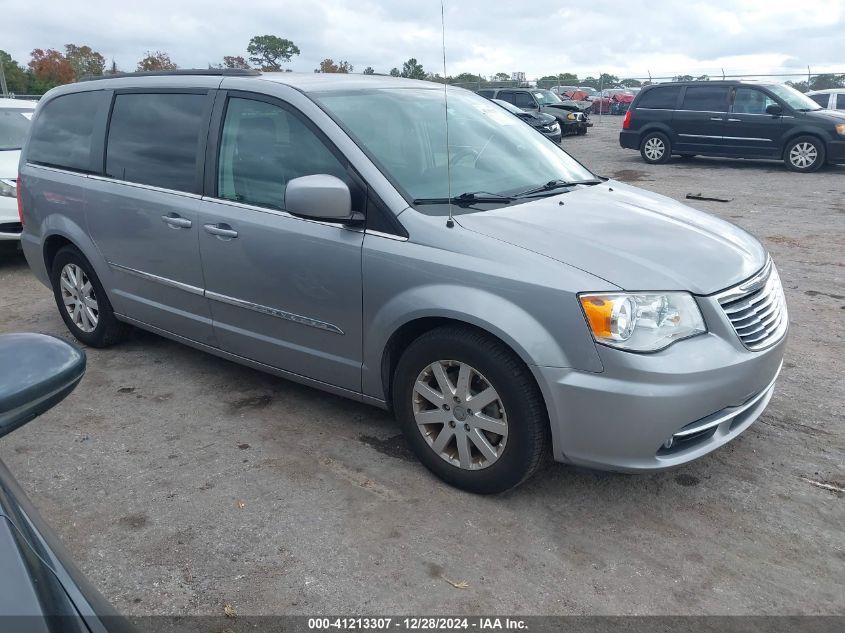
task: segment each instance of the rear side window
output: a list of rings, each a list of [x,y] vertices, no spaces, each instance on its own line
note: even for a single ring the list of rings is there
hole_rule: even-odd
[[[200,132],[205,130],[204,113],[208,98],[205,94],[162,93],[158,94],[129,93],[116,95],[110,122],[106,153],[106,175],[116,179],[181,191],[192,192],[196,189],[198,160],[200,144]]]
[[[829,103],[830,98],[830,94],[817,94],[815,95],[809,95],[809,98],[815,102],[823,108],[827,108]]]
[[[727,104],[728,88],[715,86],[688,86],[683,99],[682,109],[694,111],[727,112]]]
[[[483,90],[478,90],[477,93],[481,96],[490,99],[491,97],[492,99],[495,92],[494,90],[489,90],[481,89]]]
[[[91,154],[93,130],[99,116],[104,116],[108,101],[106,93],[102,91],[90,91],[59,96],[45,104],[36,118],[27,151],[27,160],[34,163],[78,171],[91,171]]]
[[[845,92],[841,93],[840,92],[837,96],[836,109],[845,111]]]
[[[637,107],[656,109],[675,109],[680,91],[680,86],[661,86],[643,92],[637,103]]]

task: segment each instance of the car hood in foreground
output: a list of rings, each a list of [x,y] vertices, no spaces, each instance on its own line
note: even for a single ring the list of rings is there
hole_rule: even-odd
[[[604,279],[626,290],[685,290],[698,294],[710,294],[736,284],[757,272],[765,263],[767,255],[761,244],[747,232],[727,222],[691,208],[672,199],[611,180],[599,185],[581,187],[571,192],[499,209],[457,216],[456,221],[466,229],[539,253]]]

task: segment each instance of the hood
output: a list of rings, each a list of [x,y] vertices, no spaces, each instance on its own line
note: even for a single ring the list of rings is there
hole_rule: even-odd
[[[819,121],[824,121],[836,124],[845,123],[845,111],[826,109],[800,113],[808,118]]]
[[[586,102],[562,101],[564,102],[546,105],[541,106],[542,110],[550,109],[561,110],[568,112],[582,112],[592,106],[591,102]]]
[[[555,122],[557,119],[553,116],[549,114],[542,112],[530,112],[532,125],[546,125]]]
[[[684,290],[699,294],[710,294],[736,284],[752,275],[764,266],[767,253],[756,239],[738,227],[666,197],[610,180],[600,185],[580,187],[571,192],[499,209],[457,216],[454,220],[467,229],[541,254],[604,279],[625,290]]]
[[[20,157],[20,150],[0,150],[0,178],[7,179],[16,179],[18,174],[18,165]]]

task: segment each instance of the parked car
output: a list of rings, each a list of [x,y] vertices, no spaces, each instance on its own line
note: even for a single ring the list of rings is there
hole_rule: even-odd
[[[539,89],[488,88],[476,91],[480,95],[489,99],[498,99],[510,103],[523,110],[549,114],[555,117],[560,124],[563,136],[573,134],[584,135],[592,124],[588,118],[588,106],[583,107],[571,102],[563,103],[560,98],[549,90]]]
[[[560,124],[554,116],[540,112],[531,112],[525,111],[505,101],[497,99],[492,99],[493,102],[521,119],[548,138],[559,144],[562,139]]]
[[[627,111],[630,104],[634,99],[634,95],[629,89],[604,89],[600,95],[594,97],[592,101],[592,111],[596,114],[623,114]]]
[[[19,170],[24,252],[35,277],[53,290],[59,312],[71,333],[88,346],[105,347],[122,340],[131,324],[242,364],[393,411],[414,453],[432,472],[457,487],[480,493],[502,492],[535,473],[548,449],[558,461],[632,472],[661,470],[694,460],[732,440],[751,425],[771,398],[786,344],[788,318],[779,276],[763,245],[742,229],[662,196],[598,176],[490,101],[460,88],[448,87],[448,142],[444,114],[444,86],[383,76],[209,71],[98,79],[55,88],[40,101]]]
[[[0,246],[11,245],[17,247],[20,239],[21,227],[16,200],[16,182],[20,151],[30,125],[36,102],[24,100],[0,98]]]
[[[806,95],[820,106],[825,109],[845,111],[845,88],[839,88],[835,89],[831,89],[807,92]]]
[[[821,108],[815,101],[786,85],[775,83],[743,83],[738,80],[660,84],[644,87],[632,104],[625,118],[619,141],[623,148],[638,149],[646,163],[666,163],[674,153],[688,158],[697,155],[783,160],[789,169],[800,172],[813,172],[827,163],[845,163],[845,113]]]
[[[72,562],[58,539],[34,507],[5,465],[0,460],[0,558],[3,562],[3,572],[0,576],[0,615],[6,631],[60,631],[113,633],[133,630],[86,580]],[[72,392],[84,374],[86,359],[83,351],[60,339],[40,334],[0,334],[0,437],[4,436],[52,408]]]
[[[583,92],[587,93],[588,97],[591,99],[597,96],[599,92],[596,88],[588,86],[581,86],[577,88]]]
[[[553,93],[562,98],[567,97],[578,90],[578,86],[555,86],[550,89]]]

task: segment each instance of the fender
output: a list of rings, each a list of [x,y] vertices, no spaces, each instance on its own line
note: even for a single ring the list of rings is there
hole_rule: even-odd
[[[507,345],[529,366],[572,367],[576,365],[575,360],[568,355],[557,338],[541,323],[523,308],[507,299],[486,290],[450,284],[431,284],[408,289],[393,297],[379,308],[366,322],[370,323],[364,334],[364,361],[362,369],[362,388],[365,395],[384,399],[387,385],[383,384],[381,373],[382,359],[388,342],[395,332],[412,321],[431,317],[448,319],[473,325],[497,337]],[[585,369],[596,371],[603,370],[593,343],[588,340],[593,356]],[[421,306],[410,312],[407,306]],[[589,339],[584,327],[584,338]]]

